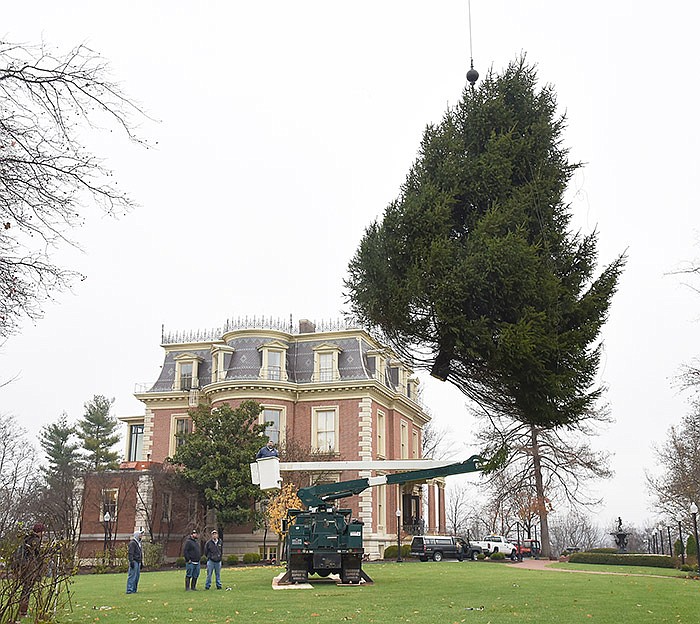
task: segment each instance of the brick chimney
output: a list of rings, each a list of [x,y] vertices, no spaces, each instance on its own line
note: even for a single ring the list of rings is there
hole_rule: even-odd
[[[316,330],[315,325],[313,322],[307,319],[299,319],[299,334],[310,333],[315,333]]]

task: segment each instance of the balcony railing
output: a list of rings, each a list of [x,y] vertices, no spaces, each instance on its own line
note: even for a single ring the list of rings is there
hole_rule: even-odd
[[[190,388],[177,387],[174,381],[170,380],[135,384],[134,393],[139,394],[154,393],[189,392]],[[227,378],[220,375],[218,379],[213,378],[208,382],[202,378],[195,380],[205,388],[209,383],[222,382],[226,380],[233,382],[238,381],[250,381],[264,379],[278,381],[274,374],[260,375],[259,369],[255,369],[255,372],[245,373],[238,373],[235,378]],[[370,376],[370,379],[375,379],[394,392],[403,396],[419,406],[424,407],[420,392],[413,391],[412,396],[408,396],[406,386],[402,384],[396,385],[390,384],[376,376]],[[347,382],[367,380],[366,376],[349,376],[345,375],[326,382],[327,383]],[[287,373],[282,373],[280,382],[286,382]],[[317,381],[312,377],[312,384]],[[293,379],[289,379],[290,382],[295,383]],[[304,381],[302,385],[310,382]]]
[[[278,331],[294,335],[301,333],[298,324],[294,324],[292,318],[284,319],[263,316],[259,317],[255,316],[251,317],[246,316],[228,319],[223,326],[216,328],[167,332],[163,330],[161,340],[161,344],[176,344],[185,343],[208,342],[220,340],[224,334],[236,330],[257,329]],[[362,329],[361,325],[352,321],[344,319],[329,319],[331,320],[311,321],[316,333],[348,330],[353,329]]]

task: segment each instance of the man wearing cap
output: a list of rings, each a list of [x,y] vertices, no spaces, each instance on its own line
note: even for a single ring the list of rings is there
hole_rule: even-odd
[[[143,557],[143,552],[141,540],[142,538],[142,533],[140,530],[135,532],[128,546],[128,558],[129,564],[126,591],[127,594],[132,594],[137,592]]]
[[[192,590],[196,590],[196,585],[200,570],[201,547],[199,541],[199,533],[197,529],[193,529],[188,539],[186,540],[183,551],[183,555],[186,563],[186,568],[185,587],[186,591]]]
[[[207,572],[205,586],[206,591],[211,588],[212,572],[215,573],[216,589],[222,589],[220,574],[221,570],[223,550],[223,544],[219,539],[217,530],[211,530],[211,538],[205,545],[204,554],[207,559]]]

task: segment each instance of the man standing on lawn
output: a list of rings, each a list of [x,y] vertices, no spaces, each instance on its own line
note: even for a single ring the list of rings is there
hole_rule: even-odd
[[[186,568],[185,587],[186,591],[192,590],[196,592],[196,585],[200,570],[201,547],[199,541],[199,533],[197,529],[193,529],[189,538],[186,540],[183,551],[183,555],[186,563]]]
[[[128,556],[129,566],[128,571],[126,593],[132,594],[137,592],[140,577],[140,573],[143,557],[143,550],[141,541],[143,533],[139,530],[134,533],[128,547]]]
[[[211,530],[211,538],[205,545],[204,554],[207,559],[207,572],[205,586],[206,591],[211,587],[212,572],[215,573],[216,589],[222,589],[220,574],[222,565],[223,545],[219,539],[217,530]]]

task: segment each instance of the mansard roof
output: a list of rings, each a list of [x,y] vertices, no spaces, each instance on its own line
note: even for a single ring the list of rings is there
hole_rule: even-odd
[[[254,380],[260,379],[262,360],[262,351],[266,348],[285,350],[285,376],[278,378],[287,383],[298,384],[314,384],[314,360],[316,351],[331,350],[337,353],[338,381],[377,379],[374,363],[368,361],[368,355],[384,354],[388,366],[395,367],[400,364],[393,353],[384,347],[363,329],[350,327],[336,327],[323,331],[315,331],[316,326],[308,321],[300,321],[300,327],[307,331],[303,333],[284,332],[275,327],[265,326],[257,327],[227,326],[216,332],[163,336],[164,361],[159,378],[155,383],[143,388],[147,392],[167,392],[175,387],[176,361],[190,358],[198,360],[197,377],[201,388],[212,383],[212,374],[217,366],[222,368],[215,382]],[[380,381],[389,386],[398,386],[399,379],[398,371],[394,368]]]

